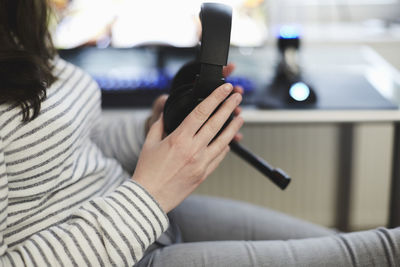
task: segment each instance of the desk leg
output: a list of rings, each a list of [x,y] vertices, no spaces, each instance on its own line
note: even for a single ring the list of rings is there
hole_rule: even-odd
[[[389,217],[388,228],[392,228],[400,226],[400,123],[394,123],[394,139],[393,152],[392,173],[390,203]]]
[[[353,128],[353,124],[349,123],[344,123],[339,125],[339,137],[338,170],[337,198],[336,203],[336,226],[338,230],[345,231],[349,231],[351,194],[353,157],[353,136],[354,132]]]

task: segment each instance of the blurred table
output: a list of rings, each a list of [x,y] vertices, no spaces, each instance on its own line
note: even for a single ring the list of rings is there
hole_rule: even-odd
[[[304,76],[313,84],[319,98],[317,104],[310,109],[294,110],[289,109],[271,110],[261,110],[254,108],[244,109],[243,114],[246,123],[314,123],[337,123],[341,125],[340,141],[340,149],[341,159],[338,166],[339,170],[337,198],[336,227],[345,231],[349,228],[350,205],[350,195],[352,183],[352,165],[354,131],[353,127],[356,123],[365,122],[388,122],[394,125],[390,202],[388,226],[393,227],[400,226],[400,98],[400,72],[389,64],[373,50],[368,47],[360,46],[349,47],[309,46],[303,49],[301,56]],[[253,78],[258,88],[264,88],[272,78],[275,54],[270,50],[259,51],[250,49],[242,51],[242,54],[251,55],[254,59],[244,58],[238,53],[231,53],[230,60],[238,64],[237,71],[242,75]]]

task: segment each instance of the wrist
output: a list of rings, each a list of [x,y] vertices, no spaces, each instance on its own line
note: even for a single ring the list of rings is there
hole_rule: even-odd
[[[157,192],[150,184],[146,183],[142,180],[138,179],[134,176],[133,175],[132,180],[133,182],[139,186],[142,190],[146,192],[149,197],[155,202],[162,212],[166,214],[171,210],[163,199],[161,195],[162,194],[157,193]]]

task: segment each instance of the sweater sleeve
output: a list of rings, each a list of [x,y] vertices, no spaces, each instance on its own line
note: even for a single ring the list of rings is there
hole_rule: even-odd
[[[97,144],[104,154],[105,156],[117,159],[122,166],[128,173],[132,174],[134,170],[142,148],[145,138],[145,122],[150,112],[136,112],[118,116],[114,115],[108,116],[98,116],[98,121],[96,122],[91,135],[92,140]]]
[[[62,222],[45,229],[40,230],[17,244],[11,244],[4,239],[7,227],[8,187],[6,167],[1,136],[0,138],[0,266],[111,266],[132,266],[141,259],[146,248],[158,238],[166,229],[168,225],[168,218],[154,199],[139,185],[131,180],[126,181],[114,191],[105,197],[97,198],[85,203],[78,208],[67,218]]]

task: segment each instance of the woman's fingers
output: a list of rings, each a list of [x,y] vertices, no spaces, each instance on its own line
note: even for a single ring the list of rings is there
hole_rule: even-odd
[[[234,138],[242,126],[244,121],[242,117],[235,117],[229,124],[222,132],[207,148],[207,154],[209,154],[211,159],[213,158],[221,152]]]
[[[150,128],[146,138],[146,143],[151,144],[153,144],[161,141],[163,136],[164,130],[163,117],[163,113],[161,113],[158,119]]]
[[[146,136],[149,131],[150,128],[159,117],[161,113],[162,113],[166,102],[168,98],[168,95],[164,94],[160,96],[154,101],[152,108],[152,113],[150,117],[146,120],[145,125],[145,130]]]
[[[227,66],[226,65],[223,69],[223,77],[227,77],[234,71],[235,67],[236,66],[232,63],[228,63]]]
[[[242,111],[242,108],[240,107],[236,107],[234,111],[234,115],[237,116],[239,116]]]
[[[191,137],[193,137],[201,127],[208,119],[214,110],[225,100],[228,95],[232,92],[233,88],[231,84],[227,83],[222,85],[212,92],[210,95],[194,108],[194,109],[184,120],[181,124],[176,130],[175,133],[183,133],[187,134]]]
[[[234,87],[234,91],[233,89],[234,92],[239,93],[243,95],[244,91],[243,87],[239,85],[235,86]]]
[[[211,118],[207,121],[196,135],[196,139],[199,147],[204,147],[208,145],[221,129],[232,113],[242,100],[242,95],[235,93],[228,98]]]
[[[234,86],[233,92],[238,93],[242,95],[244,94],[244,90],[242,86],[238,85],[239,86]],[[237,116],[241,113],[242,109],[239,107],[237,107],[234,112],[234,115]]]
[[[153,105],[152,109],[154,114],[157,114],[157,119],[158,117],[158,116],[163,110],[166,102],[168,98],[168,95],[164,94],[163,94],[157,98],[153,104]]]
[[[243,134],[239,132],[239,133],[236,134],[233,139],[234,141],[239,142],[243,139]]]

